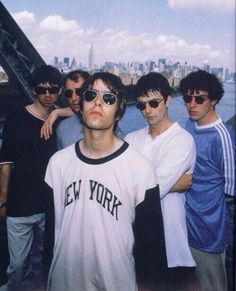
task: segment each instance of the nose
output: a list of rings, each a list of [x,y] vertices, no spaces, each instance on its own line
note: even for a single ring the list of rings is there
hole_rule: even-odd
[[[48,96],[50,95],[49,90],[46,90],[46,91],[45,95]]]
[[[195,100],[195,97],[193,97],[190,103],[189,102],[190,107],[195,107],[197,104]]]
[[[146,113],[150,113],[152,109],[148,102],[146,102],[145,105],[145,109],[144,110]]]
[[[94,98],[94,102],[95,106],[100,106],[98,107],[102,106],[103,99],[103,95],[98,92],[97,91],[97,95],[95,99]]]
[[[77,101],[79,98],[79,96],[73,91],[71,99],[73,100],[71,101]]]

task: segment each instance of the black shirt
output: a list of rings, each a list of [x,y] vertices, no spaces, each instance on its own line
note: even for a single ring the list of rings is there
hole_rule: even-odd
[[[45,212],[45,208],[48,202],[48,189],[44,181],[44,177],[48,160],[57,149],[56,144],[56,140],[54,135],[47,141],[41,138],[40,137],[40,130],[44,121],[31,113],[25,108],[8,116],[5,122],[3,132],[3,140],[0,157],[0,163],[12,162],[13,166],[8,193],[7,210],[7,216],[11,216],[15,217],[26,216]]]

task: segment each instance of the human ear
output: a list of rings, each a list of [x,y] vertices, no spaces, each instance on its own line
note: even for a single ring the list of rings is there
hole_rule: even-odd
[[[172,96],[168,95],[167,98],[166,103],[165,101],[166,104],[167,109],[170,104],[171,104],[172,100]]]

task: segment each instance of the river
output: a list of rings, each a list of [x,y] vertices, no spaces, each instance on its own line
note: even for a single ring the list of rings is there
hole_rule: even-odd
[[[235,88],[236,84],[234,83],[224,83],[224,89],[225,91],[224,95],[220,101],[220,103],[216,105],[216,111],[221,117],[225,121],[231,118],[235,113],[235,102],[236,92]],[[130,132],[141,128],[147,125],[145,120],[139,110],[138,111],[134,105],[128,105],[125,114],[119,123],[119,126],[122,130],[122,134],[125,135]],[[169,115],[172,120],[177,121],[184,127],[186,120],[188,116],[187,111],[185,105],[181,96],[173,96],[172,101],[169,107]]]

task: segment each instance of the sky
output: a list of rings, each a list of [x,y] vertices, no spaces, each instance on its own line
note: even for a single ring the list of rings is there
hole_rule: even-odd
[[[101,66],[105,61],[120,62],[129,62],[133,61],[142,62],[150,60],[158,61],[159,58],[165,58],[174,63],[178,61],[183,65],[185,61],[190,65],[202,66],[204,62],[214,67],[229,68],[232,73],[235,69],[235,0],[99,0],[2,0],[2,2],[46,62],[52,64],[54,56],[58,56],[60,61],[65,57],[75,58],[78,64],[88,65],[89,50],[93,42],[95,64]]]

